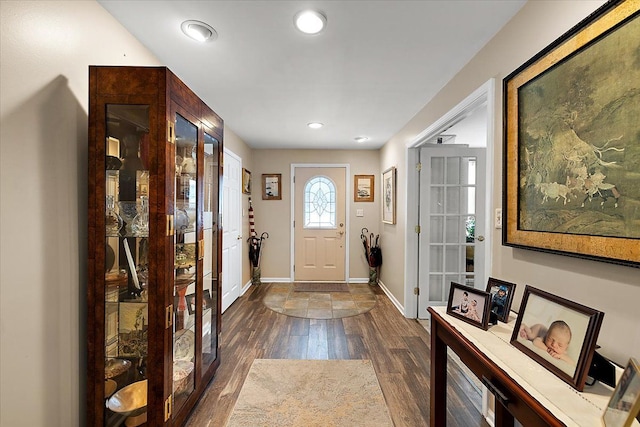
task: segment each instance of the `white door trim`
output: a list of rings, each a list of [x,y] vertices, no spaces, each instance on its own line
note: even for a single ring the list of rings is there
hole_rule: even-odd
[[[350,197],[351,193],[349,190],[353,185],[352,178],[350,172],[350,164],[336,164],[332,163],[328,164],[315,163],[311,164],[307,163],[302,164],[298,163],[292,163],[290,171],[290,192],[291,196],[290,231],[290,281],[294,282],[295,246],[295,231],[294,227],[295,211],[295,184],[294,180],[296,168],[345,168],[345,181],[346,185],[345,192],[345,231],[346,235],[345,242],[345,282],[348,282],[350,267],[349,261],[350,259],[349,255],[350,251],[349,247],[350,225]]]
[[[486,277],[491,276],[493,223],[491,223],[493,206],[493,175],[494,171],[493,162],[494,157],[495,113],[497,111],[495,103],[495,79],[490,79],[447,113],[406,144],[405,158],[406,162],[406,181],[407,200],[405,224],[405,269],[404,316],[410,318],[417,318],[418,302],[413,289],[418,286],[419,244],[418,234],[414,231],[414,226],[419,224],[419,198],[410,196],[418,194],[419,186],[419,174],[415,166],[418,160],[418,147],[446,129],[463,120],[476,108],[486,102],[487,106],[487,137],[485,178],[487,183],[485,196],[488,203],[486,204],[485,235],[486,252],[484,269]]]

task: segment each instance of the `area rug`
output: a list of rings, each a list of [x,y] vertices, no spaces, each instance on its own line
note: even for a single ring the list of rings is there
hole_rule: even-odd
[[[389,427],[393,426],[382,392],[371,361],[367,360],[315,360],[255,359],[241,390],[226,427],[298,427],[302,426],[309,427]]]
[[[295,282],[293,290],[295,292],[349,292],[349,288],[348,284],[344,283],[317,283],[301,282],[299,283]]]

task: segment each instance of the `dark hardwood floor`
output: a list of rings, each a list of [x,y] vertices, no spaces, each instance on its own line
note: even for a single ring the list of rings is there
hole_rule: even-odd
[[[261,300],[270,284],[252,287],[222,315],[221,354],[221,366],[187,422],[187,427],[222,427],[230,415],[245,378],[254,359],[259,358],[282,359],[371,359],[395,426],[427,426],[429,422],[429,396],[430,338],[428,332],[416,321],[404,318],[379,288],[373,289],[379,299],[376,306],[365,314],[340,319],[320,320],[296,318],[276,313],[264,306]],[[448,381],[449,385],[447,426],[488,426],[480,414],[480,395],[476,385],[465,376],[456,364],[449,363]]]

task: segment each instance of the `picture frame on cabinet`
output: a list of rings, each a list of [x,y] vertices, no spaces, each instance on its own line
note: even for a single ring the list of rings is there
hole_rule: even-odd
[[[491,294],[485,291],[479,290],[469,286],[451,282],[449,295],[446,312],[450,315],[487,331],[490,312]]]
[[[354,202],[374,202],[375,186],[375,175],[354,175]]]
[[[604,313],[534,287],[526,285],[519,312],[510,342],[514,346],[579,391],[583,390],[587,378]]]
[[[185,296],[187,309],[187,310],[190,316],[191,315],[195,314],[196,308],[196,297],[195,293],[191,293],[193,294],[188,294]]]
[[[262,174],[262,200],[281,200],[282,198],[281,178],[281,174]]]
[[[640,418],[640,366],[635,358],[631,357],[618,382],[606,408],[602,418],[603,422],[606,427],[630,427],[635,419]]]
[[[640,199],[640,190],[635,177],[640,171],[638,164],[630,155],[637,147],[638,122],[635,118],[640,112],[640,96],[631,94],[640,92],[640,79],[626,78],[638,70],[632,59],[640,48],[640,3],[616,0],[608,2],[503,80],[504,106],[504,127],[503,202],[505,217],[503,228],[503,245],[561,254],[640,267],[640,228],[629,226],[639,218],[629,207]]]

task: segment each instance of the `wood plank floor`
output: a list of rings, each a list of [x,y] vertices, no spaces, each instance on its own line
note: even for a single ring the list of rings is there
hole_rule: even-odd
[[[221,354],[221,366],[187,422],[186,427],[222,427],[230,415],[245,378],[254,359],[259,358],[282,359],[371,359],[395,426],[402,427],[427,426],[429,421],[429,397],[430,337],[426,330],[416,321],[404,318],[379,288],[372,288],[378,297],[377,305],[368,313],[340,319],[316,320],[291,317],[274,312],[263,305],[261,300],[270,284],[253,287],[222,315]],[[449,363],[448,417],[447,426],[489,426],[480,415],[480,396],[476,385],[468,379],[454,363]]]

